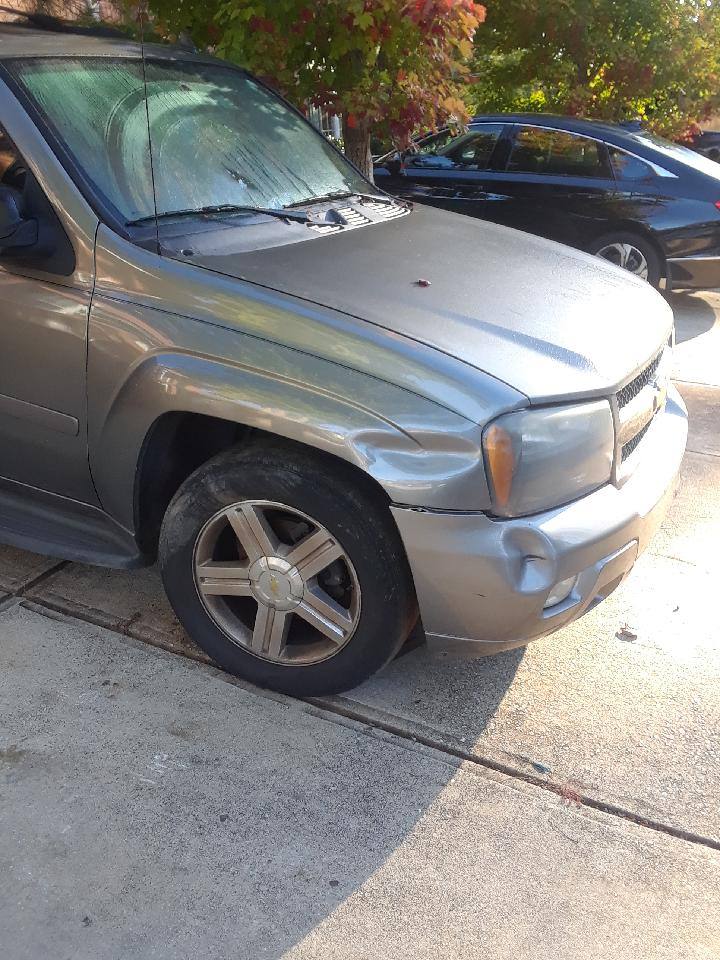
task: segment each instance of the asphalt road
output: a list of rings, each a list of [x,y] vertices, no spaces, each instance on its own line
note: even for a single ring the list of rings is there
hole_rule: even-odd
[[[0,703],[0,863],[0,928],[7,932],[10,958],[69,957],[422,957],[429,956],[673,958],[720,956],[720,634],[716,604],[720,565],[720,294],[676,296],[677,340],[675,376],[692,414],[681,488],[666,523],[631,575],[612,597],[572,626],[523,650],[469,663],[414,649],[346,697],[305,705],[238,685],[207,666],[174,620],[163,597],[156,571],[107,572],[0,548]]]

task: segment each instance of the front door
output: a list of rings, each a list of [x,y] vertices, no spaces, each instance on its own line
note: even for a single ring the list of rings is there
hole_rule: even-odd
[[[40,224],[40,241],[48,246],[42,254],[19,249],[0,249],[0,477],[87,502],[95,501],[88,465],[86,423],[86,369],[88,317],[93,275],[79,269],[73,248],[41,186],[12,139],[11,106],[2,105],[0,120],[0,186],[13,192],[24,217],[37,218]]]
[[[503,123],[482,123],[473,125],[468,132],[436,148],[433,144],[407,157],[403,163],[401,175],[390,189],[405,198],[425,203],[455,212],[482,218],[486,217],[488,205],[491,201],[486,182],[487,173],[491,166],[505,127]]]

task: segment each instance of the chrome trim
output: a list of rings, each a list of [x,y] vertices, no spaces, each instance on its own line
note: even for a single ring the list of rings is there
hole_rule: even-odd
[[[695,256],[687,256],[674,258],[669,256],[667,259],[668,264],[676,263],[681,264],[688,261],[695,262],[707,262],[720,264],[720,256],[708,256],[699,255]]]

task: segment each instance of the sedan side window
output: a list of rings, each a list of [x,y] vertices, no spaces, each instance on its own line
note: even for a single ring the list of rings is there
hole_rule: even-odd
[[[487,168],[498,140],[503,130],[503,124],[487,124],[476,128],[459,141],[449,146],[443,151],[453,162],[457,166],[479,170],[483,170]]]
[[[479,170],[487,169],[491,157],[504,128],[503,124],[489,124],[475,125],[469,132],[450,138],[440,146],[433,144],[433,151],[411,157],[411,165],[425,168],[446,169]]]
[[[519,128],[515,136],[507,168],[509,172],[567,176],[604,178],[610,176],[610,171],[606,167],[600,143],[590,138],[554,129],[528,126]]]
[[[652,178],[655,174],[650,166],[638,158],[622,150],[615,147],[609,146],[608,148],[611,165],[616,179],[625,181],[632,180],[644,180]]]
[[[449,128],[447,128],[437,133],[429,136],[417,142],[414,146],[413,156],[420,156],[435,155],[445,147],[449,143],[457,138],[457,133]]]

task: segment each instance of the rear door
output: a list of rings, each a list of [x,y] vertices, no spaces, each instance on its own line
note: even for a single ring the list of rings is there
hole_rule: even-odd
[[[652,164],[616,146],[608,145],[608,153],[616,184],[616,214],[618,219],[633,220],[648,226],[655,215],[663,194],[663,182],[670,183],[677,178],[667,175],[663,177]]]
[[[405,198],[434,205],[451,211],[478,217],[486,217],[488,204],[491,200],[486,184],[486,175],[493,165],[496,154],[501,148],[502,136],[506,126],[502,123],[476,123],[465,133],[438,146],[431,144],[406,158],[403,163],[397,192]]]
[[[489,174],[486,178],[486,188],[493,193],[492,218],[497,222],[582,248],[604,231],[612,220],[615,195],[615,183],[606,145],[601,141],[567,131],[532,125],[517,125],[512,129],[506,165],[503,171]]]

